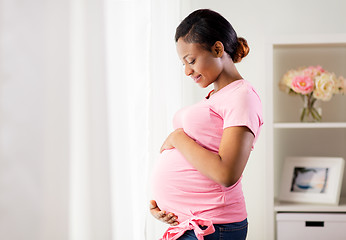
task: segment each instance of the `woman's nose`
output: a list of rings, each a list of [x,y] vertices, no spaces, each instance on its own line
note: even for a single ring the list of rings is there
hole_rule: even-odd
[[[188,76],[192,74],[193,73],[193,69],[188,65],[185,65],[185,72],[186,76]]]

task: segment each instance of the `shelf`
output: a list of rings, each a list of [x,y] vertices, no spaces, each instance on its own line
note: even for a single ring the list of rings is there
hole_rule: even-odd
[[[287,35],[289,36],[282,36],[284,35],[276,36],[271,38],[271,42],[274,48],[277,47],[303,46],[331,46],[329,45],[336,46],[345,46],[346,44],[346,34],[337,34],[332,36],[332,38],[326,35],[313,35],[315,36],[307,35],[300,35],[299,38],[298,38],[294,36]]]
[[[298,122],[286,123],[282,122],[284,123],[274,123],[274,128],[281,129],[288,129],[307,128],[346,128],[346,122],[329,122],[311,123],[302,123]]]
[[[268,123],[267,128],[270,132],[268,140],[268,177],[267,181],[272,187],[269,192],[269,201],[270,205],[268,214],[270,218],[268,222],[268,231],[273,232],[268,240],[276,240],[275,233],[277,231],[275,218],[277,213],[342,213],[346,213],[346,170],[345,168],[340,194],[341,198],[338,205],[309,203],[297,203],[280,201],[274,197],[279,195],[281,177],[284,170],[284,160],[289,156],[337,156],[346,159],[346,113],[345,102],[346,96],[339,94],[334,95],[331,101],[319,101],[319,106],[323,111],[323,117],[322,122],[310,123],[299,122],[300,118],[300,110],[303,104],[299,97],[293,97],[279,89],[279,84],[283,76],[288,70],[303,67],[319,65],[338,76],[346,76],[346,34],[341,35],[333,35],[313,36],[309,35],[289,36],[278,36],[270,39],[268,43],[268,73],[269,79],[267,88],[269,89]]]
[[[340,198],[340,202],[339,205],[316,204],[302,203],[296,203],[284,202],[276,200],[275,203],[274,210],[277,212],[346,212],[346,198]]]

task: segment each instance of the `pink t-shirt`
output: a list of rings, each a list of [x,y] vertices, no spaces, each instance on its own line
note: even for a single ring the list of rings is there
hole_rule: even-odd
[[[225,187],[215,182],[203,175],[192,166],[176,148],[170,150],[166,150],[161,154],[153,176],[153,190],[154,198],[157,202],[160,209],[168,212],[172,212],[178,216],[181,223],[190,219],[194,218],[211,220],[215,224],[238,222],[244,220],[247,216],[240,178],[233,186]],[[200,145],[209,150],[217,153],[220,145],[223,129],[234,126],[247,126],[253,133],[256,141],[263,123],[262,116],[262,107],[260,99],[258,95],[250,83],[244,80],[238,80],[231,83],[209,97],[204,99],[198,103],[180,110],[176,114],[173,121],[174,129],[183,128],[186,133]]]

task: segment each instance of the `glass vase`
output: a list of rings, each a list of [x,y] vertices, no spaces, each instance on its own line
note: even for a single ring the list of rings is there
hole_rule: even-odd
[[[303,122],[320,122],[322,119],[322,111],[321,107],[319,107],[317,99],[312,96],[312,94],[308,95],[303,95],[303,99],[304,105],[301,111],[300,121]]]

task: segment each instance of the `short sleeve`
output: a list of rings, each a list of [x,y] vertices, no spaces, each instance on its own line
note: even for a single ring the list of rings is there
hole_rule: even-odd
[[[241,88],[232,93],[232,97],[228,98],[224,98],[224,102],[221,104],[220,114],[223,119],[223,129],[230,127],[235,126],[246,126],[251,130],[254,135],[256,139],[259,134],[261,127],[263,124],[262,110],[262,106],[261,101],[258,95],[253,88]]]

